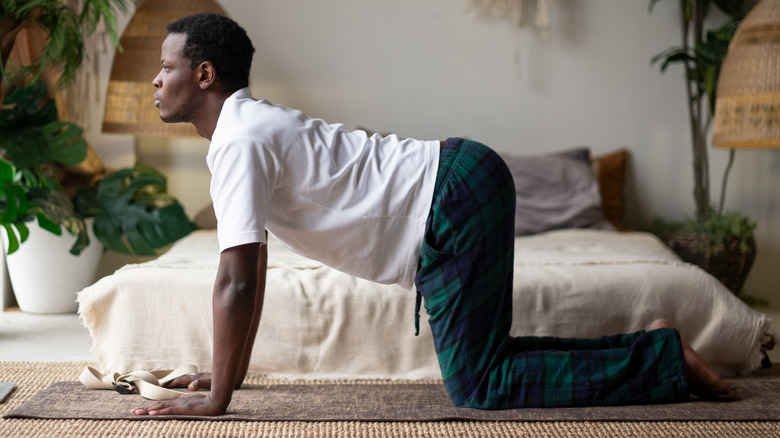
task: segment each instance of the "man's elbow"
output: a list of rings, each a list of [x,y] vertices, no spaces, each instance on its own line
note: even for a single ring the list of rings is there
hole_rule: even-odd
[[[243,308],[252,309],[256,298],[256,282],[239,280],[232,280],[223,283],[214,289],[214,305],[218,305],[227,310],[239,310]]]

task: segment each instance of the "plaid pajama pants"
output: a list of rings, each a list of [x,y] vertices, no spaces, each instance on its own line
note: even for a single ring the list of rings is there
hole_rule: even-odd
[[[416,280],[418,315],[423,297],[446,390],[456,406],[490,409],[666,403],[687,400],[688,392],[680,335],[676,329],[663,329],[589,339],[577,339],[542,337],[511,337],[515,194],[512,176],[499,156],[484,145],[470,140],[449,139],[441,156],[432,208],[428,218]]]

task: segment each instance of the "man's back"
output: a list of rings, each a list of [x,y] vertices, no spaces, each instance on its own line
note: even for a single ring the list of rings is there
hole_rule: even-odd
[[[438,163],[439,143],[376,135],[369,137],[362,131],[349,132],[342,124],[330,124],[295,110],[263,100],[252,99],[248,89],[242,89],[225,101],[207,158],[212,175],[211,192],[218,220],[222,247],[258,241],[266,228],[294,251],[353,275],[384,283],[398,283],[408,288],[412,286],[425,221],[429,212]]]

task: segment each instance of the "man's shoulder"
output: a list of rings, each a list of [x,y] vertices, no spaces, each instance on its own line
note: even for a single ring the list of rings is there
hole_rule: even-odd
[[[220,116],[220,121],[224,120],[225,124],[230,125],[232,129],[252,129],[260,126],[264,129],[276,129],[297,124],[306,118],[305,114],[300,111],[275,103],[263,98],[254,98],[247,94],[245,98],[230,99],[226,101]]]
[[[241,137],[259,139],[266,138],[296,123],[297,117],[285,110],[283,106],[275,105],[266,100],[248,97],[240,99],[228,99],[225,103],[220,114],[214,134],[212,138],[212,143]]]

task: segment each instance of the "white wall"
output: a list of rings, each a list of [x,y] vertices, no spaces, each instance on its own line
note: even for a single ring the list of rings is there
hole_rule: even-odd
[[[679,43],[677,1],[660,1],[649,15],[646,1],[604,0],[553,0],[551,32],[546,40],[530,25],[518,30],[508,21],[487,18],[464,12],[463,0],[405,0],[383,1],[351,0],[220,0],[227,13],[246,28],[257,49],[251,81],[254,95],[304,110],[311,115],[335,122],[426,139],[442,139],[448,136],[467,136],[483,141],[499,151],[531,154],[588,144],[596,155],[624,147],[630,148],[627,224],[640,229],[656,214],[673,220],[693,213],[691,155],[681,67],[673,67],[663,75],[649,61],[657,52]],[[727,207],[743,210],[757,220],[758,257],[746,286],[746,293],[770,299],[773,305],[780,308],[780,269],[780,196],[774,190],[780,187],[780,150],[739,151],[729,186]],[[204,161],[207,144],[202,140],[143,140],[139,147],[142,159],[161,168],[169,175],[171,188],[193,215],[208,202],[208,174]],[[103,105],[98,98],[89,131],[91,142],[110,166],[130,165],[135,157],[132,137],[99,133]],[[718,189],[727,151],[710,150],[714,189]],[[106,90],[112,54],[100,56],[99,90]],[[526,15],[530,20],[536,8],[531,0]]]

